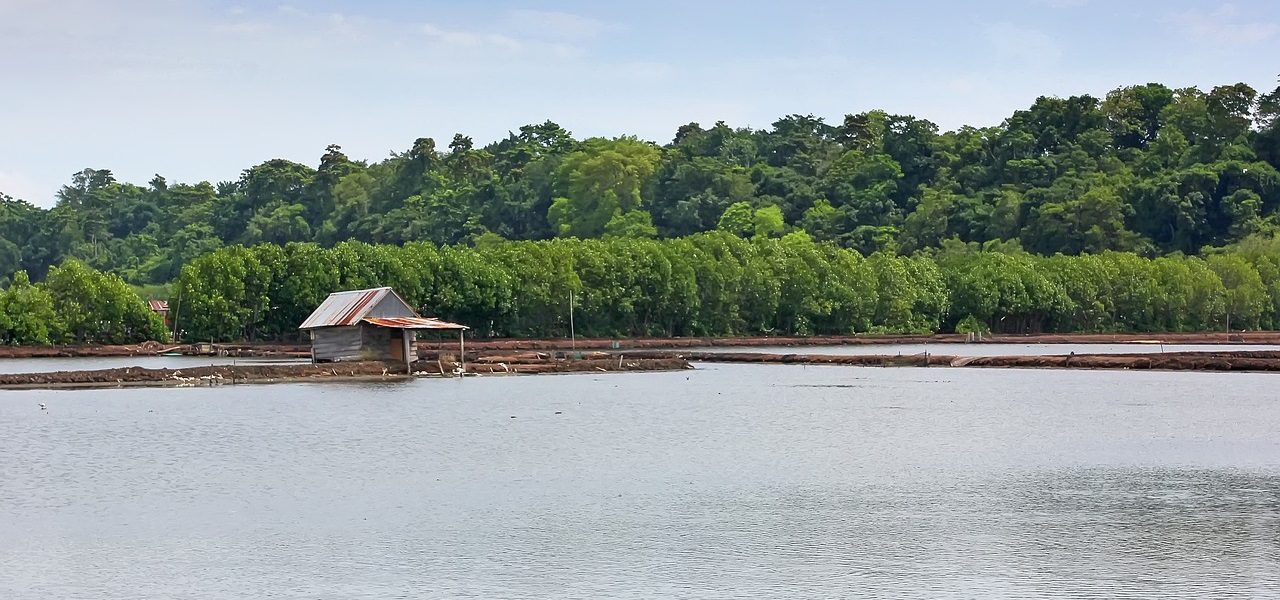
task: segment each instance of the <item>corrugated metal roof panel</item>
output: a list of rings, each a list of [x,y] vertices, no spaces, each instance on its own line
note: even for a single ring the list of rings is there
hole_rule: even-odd
[[[167,312],[169,309],[168,302],[164,300],[158,300],[154,299],[152,300],[148,300],[148,305],[151,310],[155,312]]]
[[[299,329],[311,329],[323,327],[350,326],[359,323],[368,312],[392,291],[389,287],[339,292],[330,294],[300,326]]]
[[[428,329],[443,330],[466,330],[467,326],[443,321],[438,319],[417,317],[401,317],[397,318],[366,318],[362,321],[376,326],[403,329],[411,329],[424,330]]]

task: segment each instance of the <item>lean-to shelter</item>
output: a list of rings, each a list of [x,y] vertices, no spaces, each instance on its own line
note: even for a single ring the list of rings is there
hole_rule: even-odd
[[[459,332],[460,349],[463,349],[466,326],[437,319],[422,317],[389,287],[336,292],[329,295],[300,326],[300,330],[310,332],[313,362],[324,362],[363,360],[404,361],[407,369],[416,358],[416,332],[424,330],[446,330]]]

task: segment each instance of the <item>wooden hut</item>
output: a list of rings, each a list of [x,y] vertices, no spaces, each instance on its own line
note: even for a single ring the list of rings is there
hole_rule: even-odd
[[[331,293],[300,326],[300,330],[310,332],[313,362],[364,360],[403,361],[408,369],[416,357],[416,332],[423,330],[446,330],[459,332],[460,350],[464,350],[466,326],[430,318],[423,318],[389,287]]]

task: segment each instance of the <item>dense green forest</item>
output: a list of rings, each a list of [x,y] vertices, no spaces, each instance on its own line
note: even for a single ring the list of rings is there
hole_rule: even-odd
[[[876,111],[847,116],[837,125],[812,116],[788,115],[765,130],[685,124],[664,147],[633,138],[577,140],[554,122],[527,126],[482,149],[460,133],[442,150],[432,138],[417,139],[408,150],[372,164],[348,159],[336,145],[325,150],[316,168],[280,159],[249,167],[235,182],[179,184],[157,176],[145,187],[117,181],[108,170],[86,169],[60,190],[56,206],[47,211],[4,197],[0,211],[0,274],[24,270],[37,280],[51,266],[71,257],[135,283],[168,283],[190,259],[229,244],[317,242],[327,247],[344,240],[397,244],[427,240],[438,245],[469,244],[488,239],[533,240],[561,237],[679,237],[710,230],[777,237],[795,229],[865,254],[883,250],[909,254],[955,237],[966,243],[1013,239],[1036,254],[1130,251],[1149,257],[1174,252],[1191,254],[1276,228],[1280,197],[1280,89],[1261,95],[1245,84],[1218,86],[1207,92],[1151,84],[1117,89],[1104,97],[1041,98],[996,126],[944,132],[928,120]]]
[[[378,163],[350,160],[337,145],[327,148],[315,168],[277,158],[246,169],[234,183],[170,183],[158,174],[146,187],[117,181],[108,170],[85,169],[59,191],[57,204],[48,211],[0,194],[0,271],[11,283],[0,295],[0,335],[6,343],[119,341],[157,335],[155,323],[120,307],[99,309],[92,303],[137,285],[180,281],[171,297],[189,339],[288,337],[310,308],[333,289],[391,284],[428,313],[456,319],[497,335],[561,335],[568,291],[578,294],[584,333],[606,335],[668,334],[827,333],[987,328],[1009,331],[1170,330],[1277,327],[1280,253],[1280,88],[1261,94],[1243,83],[1204,90],[1149,84],[1116,89],[1104,97],[1041,98],[996,126],[942,132],[928,120],[876,111],[847,116],[836,125],[805,114],[783,117],[766,130],[687,124],[664,146],[629,137],[578,139],[553,122],[531,125],[482,148],[460,133],[442,150],[428,137]]]
[[[477,334],[491,336],[567,336],[571,294],[579,333],[593,336],[900,333],[947,331],[1188,331],[1280,327],[1280,238],[1253,237],[1201,257],[1173,255],[1152,259],[1126,252],[1044,257],[1031,254],[1012,244],[979,244],[945,240],[941,249],[909,256],[880,252],[868,256],[794,231],[780,238],[744,238],[721,230],[670,240],[626,239],[483,242],[475,247],[414,242],[401,246],[343,242],[329,249],[313,243],[224,247],[185,266],[169,301],[184,340],[297,339],[297,326],[330,291],[390,285],[423,313],[467,323]],[[74,260],[52,269],[44,281],[33,285],[22,272],[0,295],[0,341],[11,344],[104,343],[165,338],[163,326],[119,276],[100,273]]]
[[[814,241],[799,231],[777,239],[745,239],[723,231],[670,240],[609,239],[502,242],[471,247],[412,243],[400,246],[344,242],[330,249],[311,244],[232,246],[195,260],[181,274],[175,310],[190,339],[259,339],[297,336],[296,327],[330,291],[390,284],[411,304],[428,314],[466,323],[483,336],[568,336],[568,300],[573,292],[577,332],[594,336],[790,334],[845,334],[861,332],[1009,331],[1196,331],[1280,326],[1280,241],[1256,239],[1205,257],[1170,256],[1150,260],[1132,253],[1106,252],[1094,255],[1039,257],[1013,247],[982,248],[952,241],[931,256],[876,253],[865,258],[856,251]]]

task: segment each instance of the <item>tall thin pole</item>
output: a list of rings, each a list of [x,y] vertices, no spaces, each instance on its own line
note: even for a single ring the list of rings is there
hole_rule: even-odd
[[[460,351],[460,375],[464,377],[466,372],[465,367],[465,329],[459,329]]]
[[[574,300],[573,291],[570,289],[569,296],[569,317],[571,333],[571,350],[576,353],[576,333],[574,327]]]
[[[173,324],[173,343],[179,343],[178,332],[178,320],[180,312],[182,295],[182,286],[179,282],[179,291],[177,300],[177,304],[174,311]]]

